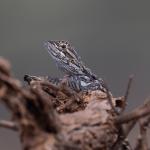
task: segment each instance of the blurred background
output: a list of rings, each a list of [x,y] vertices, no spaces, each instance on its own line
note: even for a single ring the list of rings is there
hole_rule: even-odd
[[[149,96],[150,88],[150,73],[149,69],[150,63],[150,8],[150,1],[142,0],[90,0],[92,1],[84,0],[76,0],[72,1],[68,0],[18,0],[0,0],[0,55],[8,59],[11,63],[13,72],[15,77],[20,79],[23,84],[23,77],[25,74],[38,75],[45,75],[60,76],[60,74],[51,58],[43,47],[43,41],[48,40],[69,40],[77,50],[85,64],[92,69],[94,73],[105,80],[108,84],[112,92],[116,96],[120,96],[124,94],[130,73],[135,75],[134,81],[129,98],[128,111],[142,103],[145,98]],[[3,129],[0,129],[0,147],[4,150],[17,150],[21,149],[19,142],[18,135],[14,132]],[[9,119],[9,114],[4,107],[0,105],[0,119]]]

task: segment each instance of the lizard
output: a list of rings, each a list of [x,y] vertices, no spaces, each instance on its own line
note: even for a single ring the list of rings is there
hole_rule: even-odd
[[[55,62],[57,66],[65,75],[65,77],[67,81],[68,86],[70,86],[73,90],[78,91],[99,90],[106,92],[104,81],[100,78],[97,77],[90,69],[86,67],[82,61],[80,56],[75,49],[68,41],[60,40],[51,40],[49,41],[44,42],[44,46]]]

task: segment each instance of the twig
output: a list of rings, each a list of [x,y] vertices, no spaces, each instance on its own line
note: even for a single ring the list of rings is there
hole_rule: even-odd
[[[125,141],[127,136],[128,136],[129,132],[128,133],[129,129],[128,131],[124,129],[127,129],[122,125],[118,127],[120,128],[119,132],[119,136],[118,139],[114,145],[112,149],[113,150],[121,150],[119,149],[123,146],[125,146],[127,147],[125,148],[130,147],[130,150],[132,150],[130,143],[127,141]],[[132,129],[135,124],[130,124],[130,131]],[[126,145],[124,145],[125,142]]]
[[[119,137],[115,144],[114,143],[113,150],[117,150],[120,149],[121,146],[123,142],[124,142],[128,135],[135,125],[137,121],[135,120],[132,121],[127,124],[118,126],[120,127]],[[128,141],[128,148],[130,146],[130,150],[131,148],[131,147],[129,143]]]
[[[132,75],[130,75],[129,78],[126,90],[124,97],[124,107],[123,107],[121,112],[125,112],[124,111],[126,107],[128,98],[130,91],[133,80],[134,76]]]
[[[150,100],[148,100],[144,105],[139,107],[140,108],[137,108],[131,112],[127,114],[119,116],[116,120],[116,123],[119,125],[120,129],[120,137],[115,144],[113,148],[113,150],[118,150],[120,147],[122,143],[128,135],[129,133],[132,129],[136,123],[138,119],[147,115],[150,114]],[[124,123],[128,123],[129,124],[121,125]],[[142,140],[138,139],[139,142]],[[138,141],[137,143],[139,144]]]
[[[120,116],[116,118],[116,123],[119,124],[127,123],[133,120],[140,119],[142,117],[146,117],[144,116],[150,115],[150,100],[143,106],[141,106],[137,108],[131,112]]]
[[[112,109],[115,113],[115,114],[119,115],[118,114],[117,110],[116,110],[112,100],[112,98],[110,94],[110,91],[106,83],[104,83],[105,89],[106,89],[106,93],[108,98],[108,100]]]
[[[147,134],[145,133],[147,133],[146,128],[141,122],[139,122],[140,126],[140,130],[141,140],[141,144],[142,150],[147,150],[148,148],[147,138]]]
[[[147,136],[147,129],[150,122],[150,116],[147,116],[147,117],[140,119],[139,123],[140,129],[140,134],[141,140],[138,140],[138,142],[140,142],[141,149],[144,150],[148,150],[148,145],[147,141],[148,143]]]
[[[9,129],[16,131],[18,131],[18,127],[17,126],[14,122],[3,120],[1,120],[0,123],[0,127],[1,127]]]
[[[119,137],[115,144],[114,143],[113,150],[119,150],[121,146],[123,146],[122,144],[124,143],[127,136],[131,130],[134,126],[136,122],[135,120],[125,125],[119,124],[118,123],[119,133]],[[124,97],[123,105],[121,110],[120,113],[121,114],[123,113],[126,107],[127,103],[127,101],[131,87],[131,84],[133,80],[133,75],[129,77],[129,79],[126,90]],[[128,147],[129,145],[131,150],[131,147],[128,141]]]
[[[26,81],[30,84],[32,84],[32,86],[37,85],[41,85],[42,89],[47,92],[53,90],[56,92],[60,91],[65,94],[65,95],[74,99],[75,101],[80,102],[81,100],[81,99],[74,90],[73,90],[66,85],[66,82],[63,81],[58,84],[60,85],[56,85],[49,81],[47,81],[46,77],[45,79],[41,77],[26,75],[24,77],[24,81]]]
[[[113,148],[113,150],[118,150],[122,144],[125,139],[126,139],[128,135],[135,125],[137,121],[134,120],[132,121],[127,124],[120,126],[120,139],[119,137],[115,144]]]
[[[124,134],[125,138],[126,138],[135,125],[137,122],[137,120],[134,120],[132,121],[127,124],[123,125]]]

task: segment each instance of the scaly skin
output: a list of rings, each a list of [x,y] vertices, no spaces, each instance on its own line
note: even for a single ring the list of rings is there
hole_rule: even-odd
[[[90,69],[85,66],[81,60],[81,57],[77,54],[76,50],[72,47],[70,43],[66,41],[48,41],[44,43],[44,44],[49,53],[56,63],[59,69],[64,72],[67,77],[68,85],[73,89],[77,91],[81,91],[96,90],[100,90],[105,91],[103,80],[98,78],[94,73],[92,73]]]

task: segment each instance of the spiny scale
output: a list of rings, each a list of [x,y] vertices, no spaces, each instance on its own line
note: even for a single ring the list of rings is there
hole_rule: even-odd
[[[45,43],[46,46],[49,53],[55,61],[59,69],[63,71],[64,72],[66,73],[64,74],[82,74],[83,70],[83,65],[81,63],[80,58],[77,54],[73,47],[67,42],[63,41],[49,41]]]
[[[87,91],[92,90],[90,91],[96,90],[100,90],[104,92],[106,92],[106,90],[104,86],[103,80],[101,79],[94,79],[96,80],[92,79],[91,81],[91,78],[85,75],[72,75],[74,76],[70,76],[68,79],[68,85],[73,89],[76,91]]]
[[[102,83],[103,82],[102,79],[98,79],[96,75],[91,72],[90,69],[85,67],[81,60],[81,58],[74,49],[69,42],[65,41],[47,41],[49,42],[45,42],[45,46],[49,53],[55,61],[59,69],[65,73],[68,77],[68,85],[72,88],[77,91],[98,90],[99,89],[103,91],[105,89]]]

